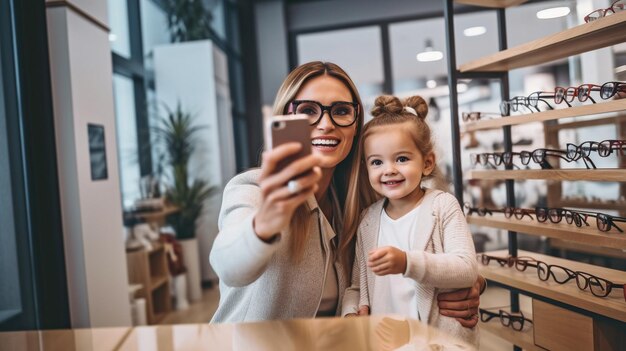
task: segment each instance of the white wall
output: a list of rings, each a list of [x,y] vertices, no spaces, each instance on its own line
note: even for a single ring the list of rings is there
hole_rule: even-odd
[[[128,296],[128,283],[122,221],[122,212],[118,174],[114,109],[112,91],[112,63],[107,31],[67,7],[60,6],[47,8],[48,33],[60,188],[71,319],[73,328],[86,327],[122,326],[131,324]],[[104,125],[108,176],[107,180],[91,181],[87,128],[88,123]],[[105,25],[107,21],[106,1],[84,0],[73,3]]]
[[[156,99],[160,105],[164,104],[174,111],[179,101],[184,112],[193,113],[193,125],[202,127],[196,135],[196,149],[190,161],[190,175],[196,179],[204,179],[217,188],[215,195],[206,201],[202,216],[198,219],[196,233],[199,243],[201,267],[203,280],[214,280],[218,278],[210,266],[208,258],[214,239],[218,231],[217,222],[221,201],[222,188],[236,173],[234,142],[227,62],[226,56],[209,40],[198,41],[158,46],[154,48],[154,58]]]

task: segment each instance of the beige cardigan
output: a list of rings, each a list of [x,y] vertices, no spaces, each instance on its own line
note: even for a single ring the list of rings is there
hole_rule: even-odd
[[[336,315],[341,309],[342,296],[349,283],[340,262],[332,262],[330,256],[324,253],[331,252],[335,234],[317,204],[314,197],[309,198],[307,202],[311,212],[311,223],[304,254],[300,262],[295,263],[289,258],[287,240],[281,240],[271,243],[266,243],[259,239],[253,229],[252,221],[261,203],[261,191],[257,181],[261,170],[255,169],[235,176],[225,188],[218,224],[220,231],[215,240],[210,255],[210,261],[220,280],[220,300],[218,308],[211,322],[237,322],[276,319],[311,318],[316,316],[322,297],[326,274],[330,264],[334,264],[337,273],[339,297]]]
[[[440,316],[436,298],[437,294],[448,289],[470,287],[477,280],[477,267],[472,237],[456,197],[441,191],[428,189],[421,205],[433,210],[420,212],[420,222],[424,235],[418,235],[412,245],[414,249],[407,253],[407,267],[404,276],[415,281],[415,287],[418,298],[418,312],[422,321],[445,331],[472,344],[477,345],[477,328],[465,328],[453,318]],[[376,296],[372,297],[368,294],[374,291],[375,274],[367,266],[367,253],[377,247],[381,213],[386,200],[382,199],[364,211],[357,236],[356,255],[352,276],[352,284],[344,295],[342,314],[355,313],[361,305],[385,304],[385,301],[377,301]]]

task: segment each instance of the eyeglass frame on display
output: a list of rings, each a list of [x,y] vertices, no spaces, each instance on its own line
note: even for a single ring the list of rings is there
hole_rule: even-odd
[[[538,105],[539,101],[543,102],[547,105],[549,110],[553,110],[554,108],[553,106],[548,103],[545,99],[552,99],[554,102],[555,96],[555,92],[550,92],[538,91],[532,93],[528,95],[528,101],[531,106],[533,106],[539,110]],[[570,107],[572,106],[570,104],[566,102],[569,108]],[[531,101],[533,100],[537,101],[533,104]],[[534,98],[534,96],[535,95],[538,97]],[[545,95],[545,94],[549,94],[550,95]],[[541,95],[544,94],[543,96]]]
[[[509,116],[511,111],[516,112],[518,111],[518,106],[522,106],[527,108],[531,113],[535,113],[531,107],[528,101],[528,97],[522,96],[516,96],[508,100],[501,101],[500,106],[500,112],[502,117]],[[526,102],[520,102],[520,100],[524,101]],[[503,108],[506,107],[506,110]],[[539,110],[536,112],[540,112]]]
[[[600,93],[600,97],[603,99],[607,100],[613,97],[620,92],[626,93],[626,82],[614,81],[610,81],[612,82],[606,82],[601,86]],[[611,93],[608,95],[603,94],[606,90],[607,89],[609,84],[614,84],[615,86],[611,89]]]
[[[487,215],[488,214],[492,216],[494,212],[497,213],[502,213],[505,211],[501,209],[492,209],[473,207],[467,202],[465,202],[463,207],[466,211],[465,215],[470,215],[475,212],[478,216],[483,217]]]
[[[620,222],[626,222],[626,217],[614,216],[609,214],[592,211],[580,210],[575,211],[586,215],[591,216],[596,218],[596,225],[597,229],[603,232],[609,232],[613,226],[621,233],[625,233],[622,229],[615,224],[615,221]],[[603,225],[604,223],[608,226],[601,226],[601,222]]]
[[[482,115],[486,117],[492,115],[501,117],[501,114],[497,113],[489,112],[462,112],[461,117],[463,122],[473,121],[477,121],[482,119]]]
[[[481,253],[476,255],[481,257],[480,262],[484,265],[488,265],[493,260],[499,263],[501,267],[507,266],[512,267],[523,273],[529,267],[537,268],[537,276],[542,281],[547,281],[551,275],[556,283],[563,285],[573,279],[576,279],[577,287],[584,292],[588,286],[593,296],[600,297],[607,297],[611,292],[613,288],[620,288],[624,290],[624,299],[626,302],[626,283],[622,284],[613,283],[607,279],[602,278],[586,272],[576,271],[559,265],[549,264],[531,257],[526,257],[522,256],[518,257],[507,256],[506,258],[488,255]],[[591,287],[592,284],[590,282],[593,277],[598,283],[594,285],[602,286],[599,281],[606,282],[607,287],[606,292],[602,295],[597,294]],[[566,280],[561,281],[557,278],[556,274],[552,271],[553,267],[559,268],[563,270],[567,276]],[[578,278],[580,275],[584,280],[585,284],[582,286]],[[540,267],[546,271],[544,276],[540,271]],[[483,257],[487,257],[486,261]],[[548,269],[543,268],[544,266]]]
[[[584,19],[585,23],[589,23],[605,17],[607,16],[608,11],[612,11],[611,15],[616,13],[616,12],[614,8],[615,4],[616,4],[621,1],[624,2],[624,7],[620,10],[618,11],[622,11],[626,10],[626,1],[622,0],[617,0],[612,3],[610,7],[603,9],[597,9],[593,11],[584,17]],[[592,19],[591,16],[592,14],[597,13],[595,12],[602,13],[602,15],[596,18]]]
[[[575,278],[577,287],[584,292],[588,286],[590,291],[595,297],[607,297],[611,292],[613,288],[619,288],[623,289],[624,300],[626,301],[626,283],[622,284],[613,283],[607,279],[599,277],[589,273],[581,271],[576,271],[559,265],[551,264],[531,258],[523,258],[519,259],[515,259],[515,268],[519,271],[524,272],[529,266],[537,269],[537,275],[540,280],[547,281],[551,275],[555,282],[562,285]],[[555,267],[561,269],[567,274],[567,280],[559,281],[555,272],[551,269]],[[592,287],[592,285],[600,286],[606,292],[602,294],[598,294]],[[601,280],[606,283],[606,289],[604,289],[600,283]],[[545,277],[542,277],[541,269],[546,269]],[[583,277],[584,284],[581,283],[579,277]],[[596,284],[591,283],[591,279],[595,279]]]
[[[596,151],[600,157],[607,157],[613,153],[613,151],[619,151],[623,157],[625,155],[624,148],[626,148],[626,140],[614,140],[608,139],[600,142],[594,141],[587,141],[583,142],[578,145],[571,143],[566,143],[566,157],[567,157],[575,161],[582,157],[589,157],[592,151]],[[583,147],[584,144],[589,144],[589,147]],[[604,144],[608,142],[608,147]]]
[[[484,166],[490,165],[494,168],[504,163],[505,166],[516,166],[513,162],[513,156],[519,156],[522,165],[527,166],[530,162],[530,158],[543,169],[554,169],[546,159],[547,156],[558,157],[569,163],[570,162],[578,161],[581,158],[571,159],[562,155],[567,155],[568,151],[544,148],[539,148],[532,151],[511,152],[477,153],[470,153],[470,162],[472,166],[480,164]],[[589,163],[593,169],[597,169],[592,160],[587,156],[581,156],[587,169],[590,169]],[[494,163],[489,163],[489,157],[493,158]]]
[[[310,114],[305,113],[301,111],[297,111],[298,106],[304,103],[313,103],[317,105],[320,109],[320,114],[314,122],[310,123],[311,127],[319,123],[323,117],[324,113],[327,111],[332,123],[336,126],[341,127],[348,127],[353,125],[358,119],[357,117],[359,112],[360,107],[358,103],[354,102],[342,101],[336,101],[328,105],[324,105],[317,101],[313,100],[293,100],[288,104],[291,106],[291,110],[292,114],[304,113],[310,116]],[[339,105],[343,105],[347,105],[352,106],[353,110],[353,117],[352,121],[348,124],[339,124],[333,116],[332,109]]]
[[[591,95],[591,91],[599,91],[601,99],[606,100],[610,99],[620,92],[626,92],[626,82],[614,81],[606,82],[601,85],[593,84],[582,84],[576,87],[555,87],[554,94],[554,99],[555,103],[559,104],[564,101],[571,107],[568,102],[574,102],[574,98],[577,98],[579,102],[584,102],[588,99],[592,101],[595,105],[596,102]],[[611,84],[615,86],[609,88]],[[610,93],[606,93],[610,88]]]
[[[510,327],[516,331],[522,331],[524,327],[524,322],[526,321],[532,324],[533,321],[525,317],[522,312],[517,312],[521,315],[515,315],[511,313],[504,311],[499,307],[495,307],[500,309],[498,313],[489,311],[486,309],[479,308],[480,320],[484,323],[488,322],[495,317],[499,317],[501,324],[506,327]],[[515,328],[514,323],[514,319],[519,322],[519,329]],[[504,318],[509,318],[509,322],[505,324]],[[483,315],[487,315],[487,318],[484,318]]]
[[[590,224],[587,221],[587,215],[574,210],[559,208],[539,207],[535,207],[535,215],[537,222],[542,223],[549,221],[555,224],[559,223],[565,218],[566,223],[570,224],[574,223],[577,227],[582,227],[583,222],[587,227]],[[545,211],[545,217],[542,215]]]

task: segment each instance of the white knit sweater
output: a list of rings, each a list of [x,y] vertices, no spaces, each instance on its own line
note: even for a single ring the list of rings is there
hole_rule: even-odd
[[[420,221],[423,232],[416,236],[412,244],[413,250],[407,253],[407,268],[403,276],[414,280],[418,300],[418,310],[421,320],[471,344],[478,346],[478,327],[466,328],[453,318],[440,315],[436,298],[436,294],[452,289],[470,287],[477,280],[477,267],[472,237],[458,202],[452,195],[436,190],[428,189],[421,204],[433,211],[420,211]],[[374,290],[375,275],[367,266],[368,252],[377,247],[381,213],[386,200],[382,199],[364,211],[359,228],[356,246],[356,258],[353,269],[352,284],[346,291],[344,295],[342,314],[355,313],[360,305],[370,306],[388,303],[370,295]]]

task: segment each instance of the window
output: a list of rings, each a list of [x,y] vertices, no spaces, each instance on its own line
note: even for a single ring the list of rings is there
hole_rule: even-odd
[[[119,164],[123,205],[125,209],[132,207],[135,201],[140,198],[140,179],[145,176],[159,173],[158,166],[159,155],[152,142],[151,131],[163,114],[163,97],[159,95],[155,75],[155,50],[172,45],[168,24],[167,6],[163,0],[112,0],[108,3],[111,22],[112,35],[110,39],[114,66],[114,88]],[[218,108],[232,126],[228,129],[238,144],[236,148],[238,169],[242,169],[242,163],[248,166],[246,137],[239,136],[247,130],[246,122],[245,83],[243,76],[242,59],[240,55],[239,18],[240,9],[237,1],[225,0],[208,0],[202,2],[211,17],[209,35],[205,38],[197,38],[209,40],[225,55],[227,64],[219,67],[227,67],[226,86],[226,101],[219,100]]]

